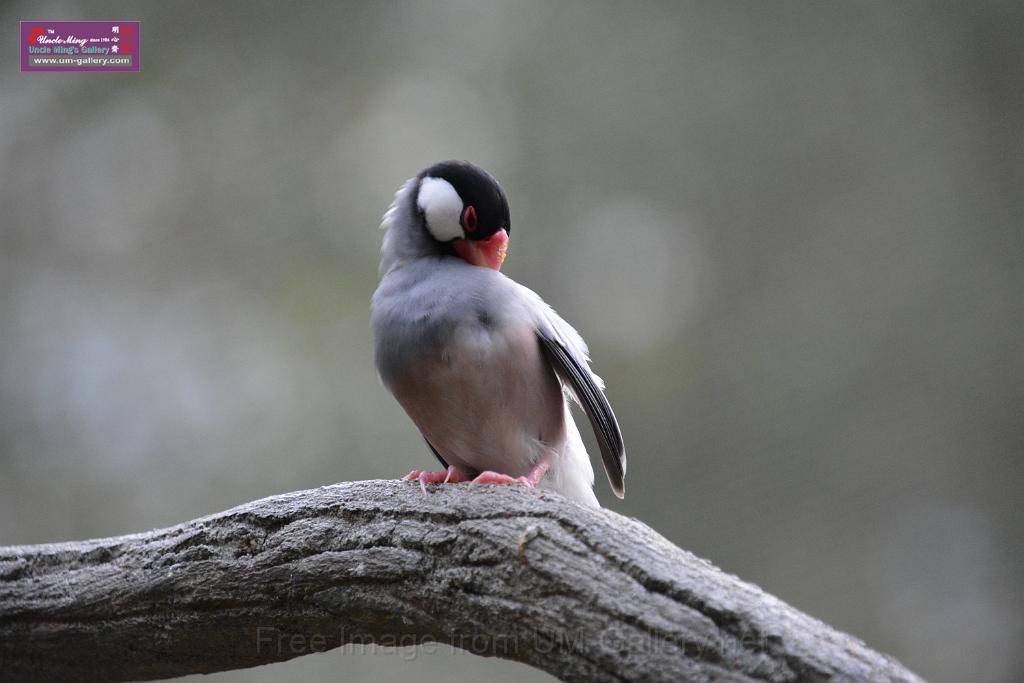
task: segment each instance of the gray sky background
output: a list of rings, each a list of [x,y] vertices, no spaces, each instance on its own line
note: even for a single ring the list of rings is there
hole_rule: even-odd
[[[1022,380],[1024,17],[1020,3],[466,2],[219,3],[7,2],[0,9],[9,40],[0,61],[0,545],[120,534],[168,525],[263,496],[348,479],[393,477],[434,462],[409,421],[374,377],[367,305],[376,283],[380,217],[399,183],[440,158],[467,158],[490,170],[508,191],[514,228],[505,272],[539,292],[587,337],[625,433],[630,465],[625,502],[597,483],[603,504],[646,522],[675,542],[899,659],[931,681],[1016,681],[1022,669]],[[438,650],[374,654],[334,652],[253,670],[214,675],[210,681],[551,680],[524,666]],[[141,74],[20,74],[13,42],[18,19],[141,19]]]

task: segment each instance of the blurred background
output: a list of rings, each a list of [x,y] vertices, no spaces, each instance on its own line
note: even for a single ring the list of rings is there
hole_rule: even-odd
[[[597,493],[609,508],[644,520],[674,542],[897,658],[933,681],[1019,681],[1024,634],[1021,490],[1024,449],[1022,208],[1024,204],[1024,7],[1019,3],[465,2],[227,3],[7,2],[0,9],[8,40],[0,64],[0,545],[108,536],[169,525],[264,496],[343,480],[394,477],[434,462],[412,425],[375,377],[368,324],[369,299],[376,284],[380,218],[399,183],[440,158],[469,158],[493,172],[510,196],[514,231],[506,272],[544,296],[587,338],[625,433],[630,466],[626,501],[614,500],[601,476]],[[211,676],[209,681],[552,680],[525,666],[438,650],[369,654],[335,651],[268,667]],[[141,19],[140,74],[19,74],[13,29],[19,19]]]

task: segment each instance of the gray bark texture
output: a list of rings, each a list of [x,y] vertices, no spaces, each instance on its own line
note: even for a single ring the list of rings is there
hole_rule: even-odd
[[[443,642],[478,654],[522,661],[567,681],[921,681],[895,661],[668,542],[642,523],[604,509],[589,509],[550,493],[518,486],[439,485],[424,493],[412,482],[363,480],[271,497],[165,529],[108,539],[0,548],[0,681],[118,681],[163,678],[255,666],[347,644],[393,646]]]

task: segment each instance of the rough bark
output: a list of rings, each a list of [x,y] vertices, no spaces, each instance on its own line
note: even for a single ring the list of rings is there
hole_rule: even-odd
[[[677,547],[641,523],[607,510],[585,508],[552,494],[516,486],[435,485],[425,496],[415,483],[366,480],[267,498],[170,528],[121,537],[69,543],[0,548],[0,681],[24,681],[153,679],[255,666],[349,643],[392,646],[430,642],[449,643],[475,653],[523,661],[567,681],[920,681],[901,664]]]

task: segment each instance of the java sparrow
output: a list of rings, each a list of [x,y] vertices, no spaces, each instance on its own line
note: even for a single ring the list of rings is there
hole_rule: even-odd
[[[619,426],[603,391],[603,381],[590,370],[587,347],[580,335],[534,292],[500,273],[509,240],[510,218],[506,195],[493,176],[469,162],[445,161],[429,167],[402,185],[382,220],[384,232],[380,270],[381,280],[372,300],[371,325],[374,337],[375,362],[380,378],[408,414],[445,470],[412,472],[405,478],[425,484],[468,481],[493,484],[522,484],[553,490],[577,501],[597,507],[593,469],[566,399],[571,397],[582,406],[595,431],[612,492],[623,498],[626,458]]]

